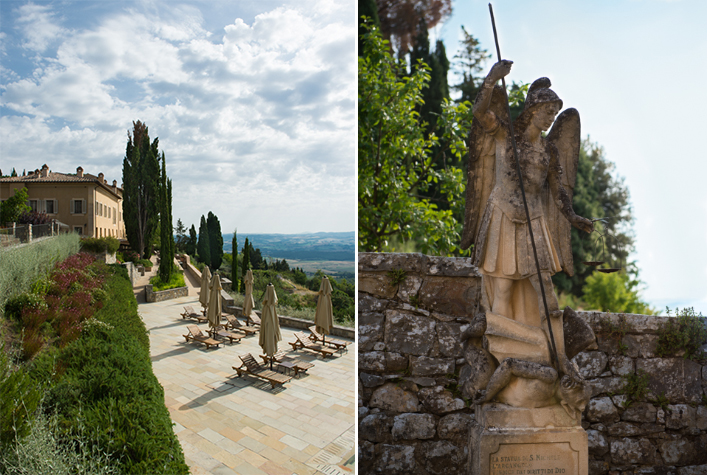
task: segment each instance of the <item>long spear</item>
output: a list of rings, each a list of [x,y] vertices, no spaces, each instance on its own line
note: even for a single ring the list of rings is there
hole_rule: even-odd
[[[509,121],[510,136],[515,159],[522,197],[527,220],[528,228],[534,256],[546,318],[553,352],[554,358],[558,372],[561,370],[552,329],[548,307],[546,300],[543,282],[534,239],[523,183],[523,179],[515,140],[512,117],[504,78],[501,78],[503,88],[505,95]],[[489,2],[489,8],[492,24],[498,60],[501,61],[501,56],[492,6]]]

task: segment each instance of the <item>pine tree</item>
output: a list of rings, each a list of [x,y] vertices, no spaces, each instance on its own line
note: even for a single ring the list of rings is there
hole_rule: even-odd
[[[197,245],[197,256],[199,261],[209,266],[211,262],[210,253],[210,249],[209,234],[207,224],[203,214],[200,221],[199,234]]]
[[[218,218],[210,210],[206,222],[209,236],[210,258],[210,267],[215,270],[221,267],[223,255],[223,237],[221,231],[221,226]]]
[[[188,242],[188,238],[186,234],[187,229],[182,222],[179,218],[174,230],[176,235],[176,249],[181,252],[185,252]]]

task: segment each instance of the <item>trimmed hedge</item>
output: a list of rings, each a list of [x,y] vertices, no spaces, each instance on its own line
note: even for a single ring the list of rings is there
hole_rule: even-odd
[[[83,238],[81,241],[81,250],[96,253],[108,252],[110,254],[114,254],[119,248],[120,244],[119,240],[113,237],[107,236],[106,237],[96,238]]]
[[[80,338],[61,349],[42,353],[35,359],[34,374],[39,381],[54,376],[55,381],[45,398],[46,411],[57,412],[60,424],[69,436],[78,432],[81,426],[89,428],[94,442],[104,452],[119,463],[122,472],[134,474],[157,473],[185,474],[189,473],[181,447],[173,431],[169,413],[164,404],[164,391],[153,373],[149,352],[149,339],[144,325],[137,312],[137,305],[125,267],[114,265],[104,287],[107,294],[104,307],[97,311],[94,318],[86,321]]]

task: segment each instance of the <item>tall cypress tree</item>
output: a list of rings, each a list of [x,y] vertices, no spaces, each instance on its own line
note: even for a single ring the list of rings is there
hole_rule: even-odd
[[[231,273],[232,287],[233,291],[239,293],[240,289],[240,286],[238,270],[238,251],[237,236],[237,232],[236,227],[234,233],[232,240],[232,266]]]
[[[246,275],[247,270],[252,268],[250,258],[250,250],[249,252],[250,246],[248,236],[245,240],[244,246],[242,252],[243,256],[242,263],[242,278]]]
[[[204,263],[210,267],[211,262],[210,255],[210,251],[209,234],[207,224],[203,214],[200,221],[199,234],[197,245],[197,256],[199,261]]]
[[[162,154],[161,187],[161,208],[160,231],[161,253],[158,274],[160,278],[163,282],[169,282],[172,270],[172,248],[171,244],[172,240],[172,226],[170,214],[170,208],[169,183],[167,179],[165,159],[165,153]]]
[[[196,252],[197,242],[197,232],[193,223],[189,231],[189,237],[187,241],[186,248],[186,253],[189,255],[194,256]]]
[[[216,270],[221,266],[223,255],[223,237],[221,231],[221,226],[217,217],[210,210],[206,222],[209,236],[210,258],[210,267]]]
[[[158,160],[158,137],[151,144],[148,132],[148,127],[143,123],[137,121],[133,123],[133,137],[129,130],[125,156],[123,163],[123,213],[126,230],[126,235],[133,249],[145,258],[150,258],[151,242],[157,228],[158,216],[160,209],[160,166]]]

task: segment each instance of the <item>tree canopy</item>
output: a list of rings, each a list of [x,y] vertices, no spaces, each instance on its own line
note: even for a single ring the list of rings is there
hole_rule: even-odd
[[[221,230],[221,226],[218,218],[210,211],[208,214],[206,221],[210,252],[209,253],[209,260],[204,262],[208,263],[212,269],[216,270],[221,266],[223,255],[223,238]]]
[[[23,186],[15,191],[14,195],[10,197],[6,200],[0,203],[0,224],[2,225],[13,222],[17,222],[20,216],[25,212],[30,212],[31,208],[27,203],[29,198],[27,188]]]

